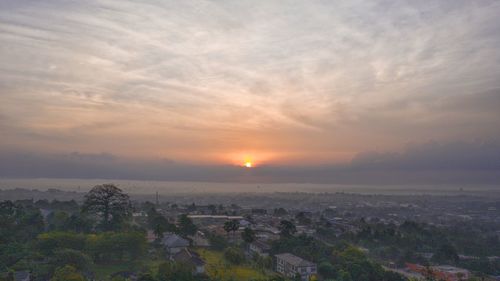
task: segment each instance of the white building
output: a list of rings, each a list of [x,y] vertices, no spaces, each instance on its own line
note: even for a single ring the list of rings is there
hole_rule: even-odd
[[[311,276],[317,274],[317,266],[313,263],[296,256],[289,253],[285,253],[281,254],[276,254],[276,271],[290,278],[294,278],[297,274],[300,275],[302,280],[305,281],[309,280]]]

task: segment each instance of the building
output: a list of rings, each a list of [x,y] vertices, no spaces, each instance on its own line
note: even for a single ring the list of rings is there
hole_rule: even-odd
[[[419,273],[425,276],[429,276],[439,280],[450,281],[458,281],[465,280],[469,279],[470,275],[469,271],[465,269],[459,268],[453,266],[445,265],[427,267],[417,264],[406,263],[406,265],[408,270]]]
[[[276,271],[286,276],[286,277],[293,278],[299,275],[303,281],[307,281],[314,275],[317,273],[317,266],[313,263],[296,256],[289,253],[279,254],[275,255],[276,259]]]
[[[29,281],[31,280],[31,276],[29,272],[27,271],[16,271],[13,276],[14,281]]]
[[[155,234],[152,230],[148,230],[146,234],[146,239],[148,243],[152,243],[152,242],[156,241],[157,238]]]
[[[171,255],[175,254],[179,252],[190,245],[189,241],[175,234],[170,233],[165,235],[161,241],[161,243],[165,248],[168,254]]]
[[[192,240],[192,242],[193,246],[198,247],[209,247],[210,245],[210,244],[204,233],[200,231],[197,231],[195,235],[187,237]]]
[[[196,274],[201,274],[205,273],[205,262],[197,253],[186,248],[185,248],[180,251],[171,257],[171,259],[177,263],[182,263],[191,266],[193,269],[193,273]]]
[[[256,240],[249,245],[248,250],[249,253],[252,257],[255,253],[256,254],[260,256],[267,257],[271,248],[270,245],[265,242],[261,240]]]
[[[468,280],[470,276],[470,274],[468,270],[447,265],[443,265],[439,266],[435,266],[431,269],[436,273],[435,277],[440,278],[444,280],[451,281]]]

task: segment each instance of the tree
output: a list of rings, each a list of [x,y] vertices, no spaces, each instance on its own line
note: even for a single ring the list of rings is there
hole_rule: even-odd
[[[237,231],[239,228],[240,224],[238,220],[230,220],[225,222],[223,227],[224,229],[228,234],[228,236],[230,232],[233,232],[233,237],[236,230]]]
[[[245,256],[242,250],[238,248],[234,247],[228,247],[224,252],[224,256],[230,263],[238,265],[239,264],[243,263],[245,259]]]
[[[44,227],[43,218],[38,208],[31,206],[24,206],[18,203],[14,203],[10,201],[0,202],[0,244],[17,241],[18,242],[24,242],[30,240],[43,231]]]
[[[69,232],[48,232],[39,235],[37,239],[37,249],[43,254],[49,256],[53,256],[54,252],[59,249],[71,249],[81,251],[85,248],[86,242],[86,237],[82,234],[73,233]]]
[[[129,196],[113,184],[106,184],[102,185],[98,185],[93,188],[86,194],[82,210],[85,213],[90,213],[100,217],[102,226],[104,230],[110,230],[119,225],[124,219],[130,215],[131,211],[131,206]]]
[[[179,233],[184,236],[192,235],[196,234],[197,229],[196,225],[194,225],[193,221],[185,214],[183,214],[179,216],[179,222],[178,220],[179,227],[178,225],[179,231]]]
[[[152,229],[157,239],[161,239],[163,237],[163,233],[166,232],[170,232],[177,233],[178,231],[176,226],[168,221],[164,216],[157,212],[153,205],[148,211],[148,217],[147,219],[149,227]]]
[[[157,215],[156,217],[152,219],[152,224],[151,226],[153,230],[153,232],[157,238],[157,239],[161,239],[163,237],[163,233],[167,231],[169,227],[169,223],[167,219],[163,216],[161,215]]]
[[[245,242],[249,244],[255,241],[256,239],[256,235],[254,231],[251,228],[247,227],[246,227],[242,233],[241,232],[242,238]]]
[[[211,204],[209,206],[208,204],[208,209],[212,215],[215,215],[217,212],[217,207],[215,205]]]
[[[0,244],[12,242],[25,242],[34,238],[44,230],[44,221],[39,209],[31,205],[24,206],[18,202],[14,203],[10,201],[0,202]]]
[[[286,220],[282,220],[279,226],[280,234],[285,237],[289,237],[296,233],[297,231],[295,225],[290,221]]]
[[[165,262],[158,265],[157,280],[162,281],[187,281],[194,280],[193,275],[193,271],[192,267],[184,263]]]
[[[351,275],[349,274],[350,273],[344,270],[340,270],[338,276],[338,280],[341,281],[352,281]]]
[[[277,216],[284,216],[288,214],[288,211],[287,213],[286,209],[279,207],[281,208],[274,209],[274,215]]]
[[[47,220],[49,226],[49,230],[55,231],[54,230],[64,231],[68,221],[69,217],[68,213],[67,213],[63,211],[55,211],[48,215]]]
[[[432,258],[434,261],[444,263],[457,263],[459,259],[459,257],[456,250],[454,246],[449,243],[445,243],[438,248],[436,252]]]
[[[68,231],[79,232],[90,232],[92,229],[94,222],[89,218],[83,214],[72,214],[66,221],[64,228],[64,229]]]
[[[299,212],[296,216],[295,218],[298,222],[299,224],[303,225],[307,225],[311,224],[311,219],[303,212]]]
[[[66,266],[58,268],[56,270],[52,278],[51,277],[51,281],[85,281],[85,278],[79,273],[78,273],[74,267],[67,265]]]
[[[210,245],[211,248],[219,251],[224,250],[228,245],[228,243],[225,237],[216,234],[208,233],[208,238]]]
[[[138,278],[137,281],[156,281],[154,277],[149,273],[141,273]]]
[[[336,274],[336,271],[332,264],[329,262],[322,262],[318,267],[318,271],[323,277],[328,278],[334,278]]]
[[[86,255],[79,251],[71,249],[60,249],[55,251],[53,256],[52,263],[58,266],[62,266],[69,265],[73,267],[78,270],[84,270],[88,269],[91,263],[91,259]]]

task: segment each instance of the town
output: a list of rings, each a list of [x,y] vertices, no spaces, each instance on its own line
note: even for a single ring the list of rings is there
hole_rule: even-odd
[[[465,194],[443,195],[389,195],[338,193],[275,193],[265,194],[159,195],[130,196],[111,183],[94,187],[87,193],[78,193],[55,190],[42,191],[30,190],[1,190],[2,198],[13,199],[1,202],[0,259],[1,280],[162,280],[334,280],[338,281],[391,280],[500,280],[500,202],[494,195],[487,198]],[[13,200],[14,194],[25,199]]]

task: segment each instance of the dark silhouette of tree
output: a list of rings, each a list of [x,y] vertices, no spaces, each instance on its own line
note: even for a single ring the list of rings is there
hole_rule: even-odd
[[[242,238],[245,242],[249,244],[255,241],[256,239],[256,235],[254,231],[251,228],[247,227],[246,227],[242,233],[241,232]]]
[[[196,233],[197,229],[196,225],[193,222],[186,214],[183,214],[179,216],[178,226],[178,230],[180,234],[184,236],[193,235]]]
[[[163,216],[159,215],[152,220],[152,226],[153,232],[157,238],[158,239],[164,238],[163,237],[163,233],[167,231],[169,227],[169,223],[167,219]]]
[[[223,227],[225,231],[229,234],[231,231],[233,234],[234,237],[234,233],[239,229],[240,224],[238,220],[234,220],[234,219],[225,222]]]
[[[162,214],[158,213],[154,207],[153,205],[148,211],[148,217],[147,221],[149,226],[153,231],[153,232],[158,239],[162,238],[163,237],[163,233],[168,232],[176,233],[178,232],[177,228],[174,224],[169,222]]]
[[[284,216],[288,214],[287,210],[283,208],[279,207],[281,208],[274,209],[274,215],[277,216]]]
[[[86,194],[82,210],[85,213],[90,213],[98,216],[101,220],[101,225],[104,230],[110,230],[119,225],[124,219],[130,215],[131,211],[131,206],[128,194],[126,194],[119,188],[112,184],[105,184],[103,185],[98,185],[93,188]]]
[[[24,206],[18,203],[14,203],[10,201],[0,202],[0,244],[16,241],[21,242],[27,241],[32,239],[44,230],[44,221],[39,209],[30,205]]]
[[[290,221],[286,220],[282,220],[280,223],[279,227],[280,233],[282,236],[287,237],[291,236],[297,232],[295,225]]]
[[[303,212],[299,212],[295,217],[299,224],[303,225],[307,225],[311,224],[311,219],[307,217],[307,215]]]

